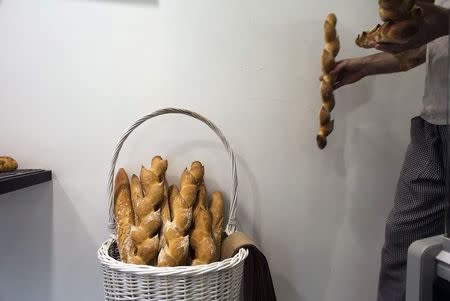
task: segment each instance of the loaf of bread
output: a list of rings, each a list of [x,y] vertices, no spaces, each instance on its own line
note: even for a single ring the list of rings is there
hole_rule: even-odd
[[[212,221],[211,214],[207,207],[206,200],[207,202],[207,194],[205,185],[201,184],[199,188],[197,200],[196,200],[193,211],[193,228],[190,237],[190,245],[192,250],[193,258],[192,265],[197,265],[208,264],[216,260],[218,251],[212,236]]]
[[[18,164],[13,158],[6,156],[0,156],[0,172],[10,172],[15,170],[18,168]]]
[[[416,0],[379,0],[379,5],[380,19],[386,23],[376,25],[371,31],[365,31],[356,38],[356,43],[359,47],[366,48],[373,48],[376,44],[381,43],[404,44],[409,42],[418,32],[424,21],[423,12],[421,8],[415,4]],[[425,0],[424,2],[434,3],[434,0]]]
[[[117,243],[121,261],[128,263],[130,258],[134,257],[135,251],[135,247],[131,237],[131,229],[134,223],[133,212],[131,200],[129,179],[127,174],[123,168],[121,168],[116,175],[114,189],[114,207],[115,219],[117,227]]]
[[[133,175],[131,188],[133,199],[135,218],[135,224],[131,229],[131,237],[136,247],[136,255],[129,259],[129,263],[145,265],[155,264],[159,248],[159,232],[161,225],[161,220],[160,209],[161,203],[164,199],[165,183],[165,175],[168,165],[167,161],[158,156],[152,159],[150,168],[148,169],[142,166],[140,174],[140,182],[136,175]]]
[[[211,197],[210,206],[209,210],[210,210],[212,220],[211,224],[212,232],[212,237],[214,241],[216,248],[216,256],[215,260],[219,260],[221,251],[222,237],[224,230],[224,202],[222,193],[218,192],[214,192]]]
[[[164,228],[167,224],[167,222],[171,221],[171,215],[169,203],[169,198],[167,189],[165,189],[165,192],[163,200],[161,206],[161,217],[162,225],[160,229],[160,240],[159,251],[160,251],[165,247],[166,243],[165,237],[164,234]]]
[[[132,206],[133,210],[134,225],[140,223],[140,219],[138,215],[136,214],[136,210],[133,208],[137,208],[138,204],[144,196],[139,178],[139,177],[133,174],[131,178],[130,189]]]
[[[176,266],[185,265],[189,246],[189,231],[192,221],[192,208],[196,199],[199,186],[203,181],[204,168],[200,162],[193,162],[189,171],[186,168],[181,177],[180,184],[180,190],[175,186],[169,187],[169,204],[171,220],[163,226],[164,230],[165,245],[161,250],[158,256],[158,266],[164,267],[171,266]]]
[[[320,91],[322,99],[322,106],[319,115],[320,127],[319,132],[316,138],[317,144],[320,149],[324,149],[327,144],[327,137],[330,135],[334,128],[334,120],[331,119],[331,113],[334,108],[335,104],[333,89],[336,78],[330,73],[335,66],[335,57],[339,54],[340,46],[339,38],[336,31],[337,17],[333,14],[329,14],[324,24],[324,37],[325,43],[321,61],[322,70],[323,74],[321,82]]]
[[[179,229],[176,225],[171,219],[166,222],[163,226],[164,245],[160,251],[158,257],[158,261],[157,265],[161,267],[172,267],[181,265],[185,263],[185,259],[189,246],[189,236]],[[168,192],[169,200],[169,206],[172,207],[172,204],[175,203],[174,199],[179,197],[179,193],[178,189],[175,185],[171,185]]]
[[[400,44],[404,44],[408,42],[418,31],[421,23],[420,18],[413,18],[395,22],[389,21],[381,25],[377,25],[369,31],[365,31],[357,37],[355,42],[359,47],[368,49],[373,47],[377,44],[381,43]]]

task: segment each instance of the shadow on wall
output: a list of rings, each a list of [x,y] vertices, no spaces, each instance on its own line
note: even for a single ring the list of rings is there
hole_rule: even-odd
[[[272,273],[272,277],[277,279],[277,285],[276,289],[277,295],[277,299],[280,300],[304,301],[304,298],[299,295],[297,291],[297,284],[292,282],[286,275],[277,273]]]
[[[52,183],[50,182],[0,196],[0,239],[1,243],[0,256],[0,300],[13,300],[30,301],[51,300],[53,241],[52,221],[53,205],[53,190]]]
[[[64,300],[71,301],[80,300],[80,294],[85,291],[88,296],[95,296],[95,300],[102,300],[103,294],[100,267],[96,256],[97,244],[90,238],[86,229],[67,195],[63,190],[56,178],[53,182],[49,182],[0,196],[0,241],[2,242],[0,252],[0,300],[42,301],[57,300]]]
[[[93,300],[101,300],[104,298],[103,293],[103,287],[101,271],[101,267],[96,255],[99,246],[92,238],[73,204],[78,201],[70,197],[64,190],[57,177],[54,176],[53,183],[54,202],[53,227],[53,269],[53,300],[77,301],[83,299],[83,293]]]

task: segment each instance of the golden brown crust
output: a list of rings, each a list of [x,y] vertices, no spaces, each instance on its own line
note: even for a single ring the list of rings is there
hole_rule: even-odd
[[[409,19],[396,22],[388,21],[382,25],[378,25],[373,29],[369,31],[363,33],[358,36],[355,42],[360,47],[368,49],[374,47],[378,43],[404,44],[409,42],[412,37],[419,31],[420,21],[417,19]]]
[[[422,8],[415,4],[416,0],[379,0],[379,11],[381,20],[385,22],[381,25],[378,25],[373,29],[369,31],[365,31],[357,37],[355,42],[359,47],[366,48],[373,48],[378,43],[383,43],[404,44],[409,42],[418,32],[424,21]],[[433,3],[433,0],[427,0],[423,2]]]
[[[140,180],[143,192],[143,196],[139,197],[139,188],[134,188],[137,193],[135,194],[136,198],[133,202],[135,204],[134,211],[137,217],[136,225],[131,228],[131,237],[137,248],[136,256],[131,257],[130,262],[136,264],[154,264],[158,254],[159,248],[159,232],[161,225],[161,214],[160,205],[164,198],[165,180],[165,174],[168,165],[167,161],[158,156],[152,159],[150,169],[141,168],[141,176]],[[136,178],[133,182],[137,187]]]
[[[337,36],[336,28],[337,20],[336,16],[333,14],[329,14],[324,24],[324,39],[326,43],[330,43],[336,40]]]
[[[212,226],[211,224],[212,230],[212,235],[216,248],[217,252],[217,261],[220,257],[222,239],[222,235],[224,231],[224,202],[222,193],[218,192],[214,192],[211,197],[210,206],[209,210],[210,210],[212,221],[211,219]]]
[[[131,187],[131,199],[133,208],[137,208],[137,203],[139,198],[140,199],[144,197],[141,184],[139,177],[134,174],[133,174],[131,178],[130,189]],[[135,210],[133,210],[134,214],[134,220],[135,224],[139,224],[140,223],[140,219]]]
[[[161,204],[161,217],[162,225],[160,231],[160,241],[159,250],[163,249],[166,244],[165,238],[164,235],[164,229],[167,224],[167,222],[171,221],[171,216],[169,204],[169,197],[171,196],[168,196],[167,185],[164,190],[164,196],[163,200]]]
[[[331,52],[330,52],[325,49],[324,48],[322,55],[321,64],[322,68],[322,72],[325,74],[327,74],[334,68],[335,64],[335,59]]]
[[[128,263],[130,258],[134,256],[135,248],[131,238],[131,228],[134,223],[133,218],[133,214],[128,176],[123,168],[121,168],[116,175],[114,189],[114,210],[117,227],[117,241],[120,257],[122,261]]]
[[[200,184],[197,198],[193,210],[193,226],[190,238],[190,245],[192,249],[193,260],[191,265],[199,265],[212,263],[217,257],[217,251],[215,243],[212,237],[212,217],[206,205],[206,188],[204,184]]]
[[[12,158],[8,156],[0,156],[0,172],[10,172],[15,170],[18,168],[18,164],[17,161]]]
[[[317,144],[320,149],[323,149],[327,145],[326,138],[334,128],[334,123],[331,119],[331,112],[334,108],[335,104],[335,100],[333,91],[333,87],[336,80],[335,76],[331,72],[336,65],[335,58],[338,54],[340,49],[340,45],[339,38],[336,31],[337,17],[333,14],[329,14],[324,24],[324,39],[325,41],[324,48],[321,59],[322,70],[323,74],[320,87],[320,91],[322,98],[322,106],[319,114],[320,124],[319,133],[316,138]]]
[[[180,183],[180,190],[175,186],[169,187],[169,202],[170,214],[172,219],[165,224],[164,229],[164,234],[166,245],[160,252],[158,258],[158,266],[177,266],[185,264],[189,245],[189,240],[188,231],[192,222],[192,208],[197,196],[198,187],[203,182],[204,168],[201,163],[196,161],[191,166],[190,170],[185,169],[181,176]]]
[[[145,167],[141,166],[140,178],[143,191],[146,199],[147,199],[146,206],[150,206],[154,208],[159,208],[162,201],[162,196],[164,192],[165,186],[165,173],[168,167],[168,163],[167,160],[163,160],[160,156],[157,156],[152,159],[150,169],[146,169]],[[146,207],[141,210],[147,211]]]

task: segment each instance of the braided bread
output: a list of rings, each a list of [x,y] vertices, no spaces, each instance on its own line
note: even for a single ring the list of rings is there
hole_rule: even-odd
[[[156,259],[159,248],[159,231],[161,224],[160,205],[164,198],[165,182],[165,175],[168,165],[167,161],[158,156],[152,159],[150,169],[147,169],[142,166],[140,174],[140,182],[137,176],[133,175],[132,180],[132,190],[135,218],[135,226],[131,226],[131,237],[136,247],[136,255],[129,259],[129,263],[145,265],[153,263]]]
[[[194,162],[191,166],[190,170],[185,169],[181,177],[179,191],[176,186],[169,187],[169,206],[171,219],[163,226],[164,232],[165,245],[161,250],[158,257],[158,266],[166,267],[169,266],[179,266],[185,264],[189,245],[189,238],[188,231],[191,225],[192,219],[192,208],[196,199],[199,185],[203,182],[204,168],[200,162]]]
[[[15,170],[18,168],[18,164],[13,158],[9,157],[5,156],[7,157],[2,156],[1,158],[0,156],[0,172],[10,172]]]
[[[327,136],[330,135],[334,128],[334,120],[331,120],[331,112],[334,108],[335,102],[333,91],[333,86],[335,82],[335,77],[330,73],[333,69],[335,65],[335,57],[339,54],[340,46],[339,38],[336,31],[337,17],[333,14],[329,14],[324,25],[324,38],[325,42],[324,49],[322,54],[321,63],[323,75],[322,77],[320,90],[322,98],[322,106],[319,114],[320,124],[320,128],[319,133],[316,138],[318,147],[323,150],[327,144]]]
[[[383,43],[404,44],[409,42],[418,32],[421,25],[424,21],[422,9],[419,6],[415,5],[416,0],[379,0],[379,10],[381,20],[385,22],[381,25],[376,25],[371,31],[365,31],[356,38],[356,43],[359,47],[366,48],[373,48],[378,43]],[[423,2],[433,3],[435,0],[423,0]]]
[[[117,224],[117,242],[120,259],[124,262],[129,262],[129,259],[133,257],[135,252],[135,247],[131,238],[131,228],[134,223],[132,204],[131,205],[130,186],[128,176],[124,169],[122,167],[116,175],[114,189],[114,208],[115,220]]]
[[[208,264],[214,261],[218,257],[215,243],[212,237],[212,219],[211,214],[207,208],[206,203],[206,198],[207,198],[205,186],[203,182],[199,187],[198,196],[193,211],[193,227],[190,238],[190,243],[193,253],[193,258],[192,265],[197,265]]]
[[[161,204],[161,216],[162,226],[160,229],[160,239],[159,252],[163,249],[166,244],[166,242],[164,234],[164,228],[166,224],[167,226],[167,222],[171,221],[171,216],[169,204],[169,198],[167,195],[167,191],[165,191],[164,199],[163,200]]]

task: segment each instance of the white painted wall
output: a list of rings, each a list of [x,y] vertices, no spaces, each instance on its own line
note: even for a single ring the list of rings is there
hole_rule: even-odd
[[[48,168],[54,171],[54,182],[0,197],[0,300],[102,300],[102,286],[96,250],[107,237],[106,175],[115,140],[130,123],[145,113],[167,106],[191,108],[210,118],[224,131],[238,154],[240,179],[240,218],[242,229],[258,241],[269,259],[279,300],[326,301],[348,301],[375,300],[380,250],[383,240],[384,221],[391,206],[397,178],[408,139],[409,119],[419,111],[423,87],[423,69],[406,74],[371,78],[337,93],[336,130],[330,139],[329,148],[322,152],[316,148],[317,112],[321,103],[318,92],[319,59],[322,46],[322,22],[328,12],[335,11],[340,18],[339,30],[343,44],[341,58],[366,54],[352,43],[359,30],[371,27],[376,19],[376,1],[342,0],[338,1],[250,0],[245,1],[93,0],[1,0],[0,5],[0,122],[1,152],[15,156],[23,168]],[[124,148],[120,164],[132,171],[158,153],[169,158],[171,181],[191,160],[202,159],[207,169],[207,181],[211,189],[219,187],[228,192],[230,185],[227,158],[216,138],[203,126],[186,118],[163,117],[140,128]]]

